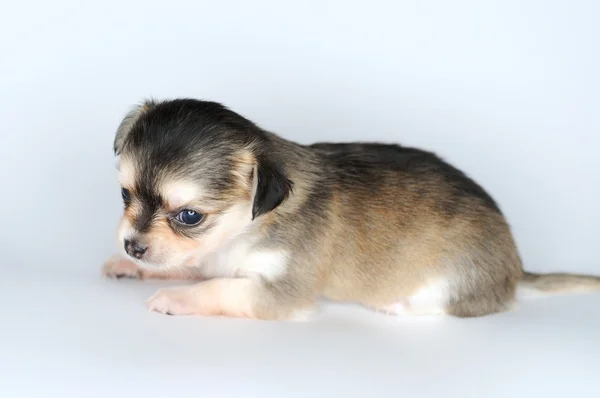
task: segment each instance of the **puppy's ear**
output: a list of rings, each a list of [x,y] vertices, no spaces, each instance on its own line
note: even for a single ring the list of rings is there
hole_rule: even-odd
[[[256,167],[256,188],[253,205],[252,214],[252,220],[273,210],[281,204],[288,196],[292,192],[293,182],[289,180],[282,169],[277,163],[262,155],[256,157],[257,162]]]
[[[113,149],[116,156],[120,155],[125,141],[127,136],[136,122],[140,116],[154,105],[154,101],[148,100],[141,104],[134,106],[125,116],[119,125],[116,132],[113,144]]]

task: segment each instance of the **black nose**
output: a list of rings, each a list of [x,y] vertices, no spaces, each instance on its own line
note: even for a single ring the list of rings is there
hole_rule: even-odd
[[[138,259],[141,259],[147,249],[147,247],[142,245],[136,240],[132,240],[126,239],[124,243],[125,251],[131,256]]]

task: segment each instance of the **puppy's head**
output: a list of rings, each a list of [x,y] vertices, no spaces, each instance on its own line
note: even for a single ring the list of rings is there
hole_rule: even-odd
[[[124,204],[124,213],[119,225],[118,236],[119,245],[127,254],[142,264],[168,267],[198,264],[206,254],[217,251],[227,240],[251,229],[257,218],[276,209],[291,192],[292,183],[288,178],[267,134],[251,122],[217,103],[182,99],[162,102],[149,101],[133,109],[121,122],[114,140],[114,148]]]

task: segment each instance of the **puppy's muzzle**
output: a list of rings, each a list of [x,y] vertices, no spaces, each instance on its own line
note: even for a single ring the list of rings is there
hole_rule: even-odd
[[[125,239],[124,244],[125,251],[126,251],[128,255],[137,259],[141,259],[146,251],[147,251],[147,246],[145,246],[141,244],[136,240]]]

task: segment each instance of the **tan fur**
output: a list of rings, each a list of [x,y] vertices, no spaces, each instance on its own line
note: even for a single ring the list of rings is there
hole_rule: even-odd
[[[173,182],[169,182],[162,185],[160,190],[165,200],[165,210],[168,211],[176,210],[192,203],[200,198],[204,195],[200,192],[199,192],[197,184],[191,182],[181,181],[177,181]]]
[[[135,172],[133,164],[131,161],[123,157],[121,157],[117,166],[118,170],[118,178],[119,182],[123,187],[130,188],[134,187],[135,183],[134,179],[135,177]]]
[[[521,282],[521,288],[536,291],[545,294],[581,293],[591,292],[600,290],[600,277],[594,276],[562,273],[542,274],[537,274],[526,272]]]
[[[511,302],[521,274],[519,259],[507,226],[501,218],[482,208],[475,207],[461,220],[451,220],[442,215],[431,212],[430,204],[413,198],[405,193],[391,191],[381,195],[388,195],[390,201],[405,201],[407,212],[389,212],[384,201],[380,207],[363,208],[370,223],[361,222],[351,225],[342,217],[330,217],[338,222],[332,224],[326,234],[330,238],[322,253],[326,296],[335,300],[356,300],[370,307],[384,309],[401,297],[410,297],[429,282],[439,279],[448,280],[457,285],[468,285],[470,290],[477,294],[477,300],[471,300],[458,297],[449,297],[446,311],[457,316],[471,316],[510,308],[503,301]],[[468,270],[478,261],[477,255],[480,250],[492,251],[493,257],[510,262],[512,269],[509,273],[504,267],[498,267],[498,275],[493,272],[495,268],[491,263],[484,279],[473,280]],[[351,192],[341,192],[334,202],[332,211],[339,214],[353,211],[352,207],[369,200]],[[494,236],[501,244],[484,248],[478,248],[477,240],[486,235]],[[388,228],[390,224],[404,225],[402,229],[391,236]],[[391,251],[382,252],[379,245],[375,246],[370,242],[386,242]],[[465,246],[473,248],[471,253],[464,253]],[[400,248],[396,243],[399,240],[405,243]],[[395,261],[396,266],[390,267],[389,260]],[[341,259],[339,253],[349,253]],[[394,208],[391,202],[388,208]],[[352,247],[360,247],[358,251]]]
[[[252,184],[253,180],[251,177],[255,171],[256,160],[250,151],[245,151],[234,154],[231,158],[233,165],[231,172],[238,184],[234,184],[229,194],[236,199],[245,199],[249,201],[252,199],[253,188]]]
[[[175,251],[179,253],[183,253],[196,250],[200,247],[202,243],[192,239],[182,237],[175,235],[167,222],[163,220],[156,221],[156,223],[154,228],[147,235],[147,240],[153,242],[153,246],[160,255],[164,252],[170,252]]]

